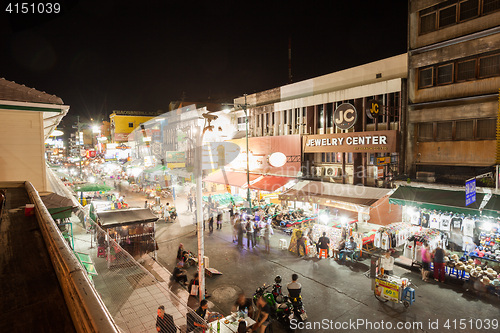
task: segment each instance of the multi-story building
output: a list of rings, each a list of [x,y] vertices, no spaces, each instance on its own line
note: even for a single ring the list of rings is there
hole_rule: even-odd
[[[287,162],[301,161],[301,170],[292,176],[310,182],[306,187],[301,187],[302,197],[298,191],[291,197],[305,199],[321,206],[333,207],[370,215],[368,207],[389,192],[373,187],[389,187],[390,180],[404,172],[405,140],[400,140],[405,130],[406,98],[407,55],[403,54],[389,58],[247,96],[250,142],[248,150],[252,151],[252,139],[267,136],[285,138],[298,135],[298,156],[287,156]],[[245,114],[242,110],[236,112],[235,122],[241,131],[245,130]],[[240,105],[246,104],[244,97],[235,99],[235,104]],[[355,194],[353,190],[360,187],[354,185],[366,185],[360,193]]]
[[[463,184],[465,180],[485,172],[486,168],[495,164],[497,115],[498,111],[498,91],[500,84],[500,0],[409,0],[408,74],[408,103],[407,172],[421,180]]]
[[[128,141],[128,135],[136,128],[141,124],[146,122],[161,114],[161,111],[157,112],[131,111],[114,111],[110,116],[110,125],[111,141],[117,143],[123,143]]]

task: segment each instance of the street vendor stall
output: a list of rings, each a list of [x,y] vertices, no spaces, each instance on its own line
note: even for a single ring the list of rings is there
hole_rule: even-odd
[[[97,212],[98,224],[106,231],[108,236],[114,240],[133,257],[139,257],[146,253],[153,253],[156,258],[155,223],[158,219],[149,209],[123,209],[121,210],[115,210],[111,211]],[[118,259],[116,249],[111,242],[107,242],[106,257],[111,261]],[[98,236],[98,249],[106,246],[105,238]]]

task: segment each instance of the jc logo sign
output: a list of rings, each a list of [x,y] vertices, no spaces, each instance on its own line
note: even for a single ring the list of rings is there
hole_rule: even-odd
[[[336,126],[341,129],[346,130],[352,127],[355,123],[357,119],[357,113],[355,108],[352,104],[348,103],[343,103],[335,110],[334,115],[334,121]]]

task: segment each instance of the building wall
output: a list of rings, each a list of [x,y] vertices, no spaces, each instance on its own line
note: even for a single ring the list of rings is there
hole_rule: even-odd
[[[121,142],[127,142],[127,139],[122,137],[131,133],[137,127],[141,124],[150,120],[155,117],[149,116],[141,116],[125,115],[121,115],[111,114],[110,117],[111,123],[112,141]],[[131,122],[132,126],[128,126]]]
[[[408,97],[408,114],[406,172],[414,177],[418,171],[432,171],[440,182],[455,181],[459,183],[464,179],[472,177],[482,168],[495,164],[496,143],[495,138],[495,129],[498,107],[498,89],[500,85],[500,70],[485,75],[482,71],[486,63],[485,59],[500,58],[500,7],[496,11],[486,12],[484,8],[484,0],[479,0],[478,11],[470,19],[461,19],[461,9],[472,2],[460,1],[418,0],[409,0]],[[440,11],[456,7],[456,14],[449,26],[440,28]],[[422,30],[424,25],[422,18],[436,13],[435,31],[427,32]],[[467,78],[461,78],[465,62],[474,63]],[[443,69],[449,69],[448,75]],[[451,171],[461,176],[450,174]]]
[[[30,181],[38,191],[47,191],[46,168],[45,164],[43,130],[43,113],[31,111],[12,111],[0,109],[0,151],[0,181]]]

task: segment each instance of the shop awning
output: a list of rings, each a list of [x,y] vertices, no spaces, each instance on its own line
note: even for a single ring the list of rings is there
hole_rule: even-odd
[[[386,189],[358,186],[347,184],[341,184],[312,181],[301,181],[292,187],[291,189],[280,195],[280,199],[285,200],[315,203],[327,206],[335,207],[352,211],[366,211],[366,209],[378,200],[388,194],[390,190]]]
[[[258,178],[257,178],[255,182],[253,183],[251,182],[250,188],[253,189],[266,191],[270,192],[274,192],[289,182],[295,179],[296,178],[277,176],[262,176]]]
[[[97,215],[102,227],[107,228],[116,226],[132,224],[137,223],[141,223],[154,222],[158,220],[158,217],[152,213],[150,209],[146,209],[126,209],[109,211],[101,212],[97,212]]]
[[[221,170],[217,170],[209,175],[202,180],[205,182],[209,182],[228,185],[232,186],[241,187],[247,183],[247,174],[242,172],[236,172]],[[259,177],[258,175],[250,174],[250,183],[255,180]]]
[[[456,191],[406,186],[401,186],[389,197],[389,203],[392,204],[417,206],[423,208],[434,210],[450,211],[451,212],[463,214],[475,214],[479,213],[479,208],[486,194],[482,193],[476,193],[476,201],[468,206],[465,206],[465,191]]]

